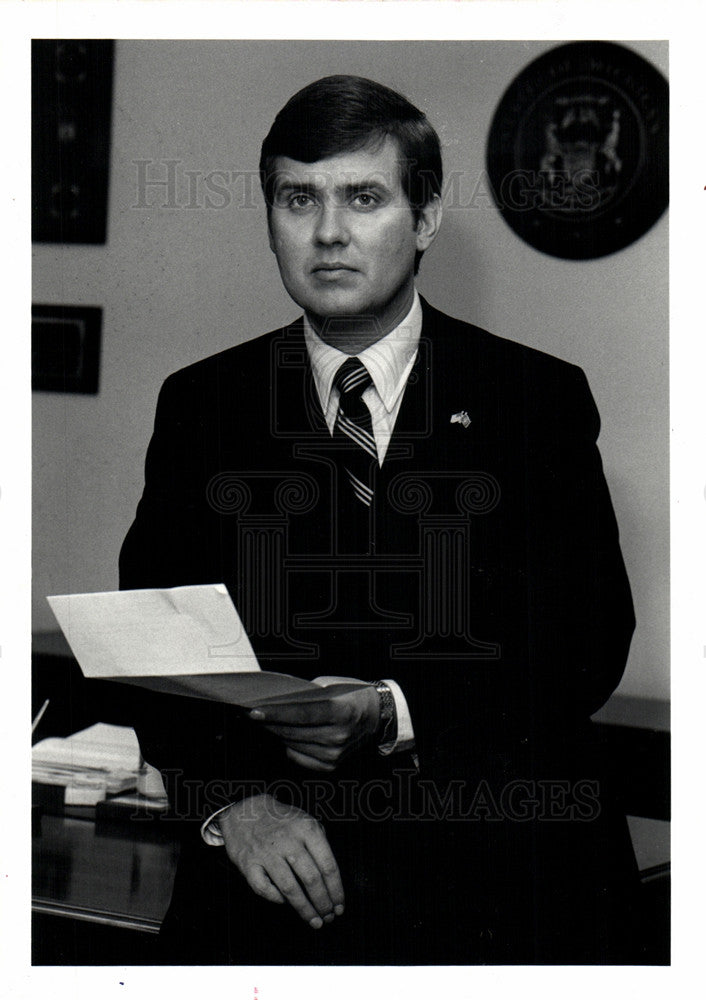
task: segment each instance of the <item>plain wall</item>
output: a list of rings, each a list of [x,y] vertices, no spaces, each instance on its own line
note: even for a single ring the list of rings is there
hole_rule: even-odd
[[[143,464],[160,384],[167,374],[193,361],[290,321],[300,312],[280,286],[275,260],[268,248],[264,211],[255,176],[260,144],[281,104],[297,89],[320,76],[344,71],[369,76],[402,91],[427,112],[442,138],[446,174],[460,173],[461,201],[467,203],[482,178],[487,133],[498,101],[514,76],[551,44],[543,42],[119,42],[116,48],[108,239],[106,247],[35,245],[33,300],[39,304],[99,305],[104,309],[100,389],[98,396],[34,393],[34,630],[56,629],[45,594],[116,589],[118,553],[141,493]],[[621,531],[623,550],[633,589],[638,625],[620,693],[668,698],[668,240],[666,215],[635,244],[604,259],[570,262],[540,254],[516,237],[487,199],[477,197],[473,208],[449,205],[439,239],[423,260],[418,289],[444,311],[578,364],[585,370],[602,416],[601,449]],[[176,161],[173,208],[166,188],[137,189],[140,169],[151,179],[167,178],[166,160]],[[667,43],[641,42],[629,45],[667,73]],[[210,208],[206,203],[205,175],[214,170],[237,173],[241,181],[211,176]]]

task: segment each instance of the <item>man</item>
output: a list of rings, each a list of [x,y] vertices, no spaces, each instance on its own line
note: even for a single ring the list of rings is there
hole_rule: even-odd
[[[370,80],[331,76],[307,86],[283,107],[263,145],[260,165],[270,240],[284,286],[305,315],[288,328],[261,336],[174,374],[163,386],[147,460],[145,491],[121,554],[122,588],[225,582],[263,667],[319,680],[323,691],[316,701],[284,700],[249,713],[212,703],[143,695],[134,720],[146,759],[163,770],[175,814],[185,819],[184,851],[163,935],[169,961],[244,964],[548,962],[625,960],[620,940],[634,872],[627,832],[590,750],[588,719],[615,688],[623,671],[634,622],[615,522],[595,443],[600,424],[584,375],[575,367],[445,316],[418,297],[413,276],[440,227],[442,171],[438,137],[424,115],[398,94]],[[340,677],[367,682],[342,694],[325,692]]]

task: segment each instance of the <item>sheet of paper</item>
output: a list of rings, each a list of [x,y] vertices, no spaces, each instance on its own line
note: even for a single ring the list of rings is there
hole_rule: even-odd
[[[299,678],[274,672],[261,671],[257,673],[224,674],[191,676],[119,678],[130,683],[163,693],[187,696],[227,703],[249,708],[275,703],[300,703],[320,700],[341,694],[366,685],[359,681],[342,682],[324,686]]]
[[[172,588],[51,596],[47,599],[85,676],[89,678],[108,678],[236,673],[260,671],[259,665],[239,616],[224,585],[214,584]]]
[[[297,677],[261,670],[239,616],[224,584],[51,596],[47,598],[85,677],[123,681],[161,692],[224,702],[249,708],[270,702],[316,700],[362,686],[362,682],[338,683],[326,688]]]

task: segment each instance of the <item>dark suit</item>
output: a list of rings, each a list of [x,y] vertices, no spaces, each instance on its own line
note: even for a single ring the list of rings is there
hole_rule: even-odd
[[[255,898],[221,850],[204,847],[192,821],[167,932],[185,961],[352,963],[519,961],[609,961],[634,872],[625,826],[612,801],[608,779],[592,755],[589,716],[607,699],[621,677],[635,621],[615,521],[595,442],[600,422],[582,371],[566,363],[450,318],[424,304],[422,339],[384,464],[375,474],[375,509],[360,546],[361,505],[352,504],[338,477],[337,457],[315,395],[300,323],[236,347],[170,376],[162,390],[147,460],[145,491],[121,554],[121,588],[226,582],[263,667],[312,678],[321,674],[397,679],[411,709],[421,770],[415,777],[407,753],[383,759],[371,749],[347,760],[328,787],[287,760],[279,743],[229,707],[144,694],[134,717],[146,759],[165,770],[175,811],[197,821],[247,789],[223,783],[280,781],[277,792],[320,816],[341,868],[347,895],[346,915],[316,934],[292,912]],[[465,410],[471,423],[450,422]]]

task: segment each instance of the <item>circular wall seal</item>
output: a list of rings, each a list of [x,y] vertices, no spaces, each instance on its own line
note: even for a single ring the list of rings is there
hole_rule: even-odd
[[[527,243],[546,254],[568,259],[598,258],[624,248],[642,236],[658,219],[668,204],[668,83],[655,67],[624,46],[606,42],[574,42],[556,47],[532,62],[514,80],[501,99],[489,132],[486,164],[496,202],[507,223]]]

